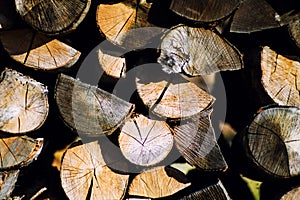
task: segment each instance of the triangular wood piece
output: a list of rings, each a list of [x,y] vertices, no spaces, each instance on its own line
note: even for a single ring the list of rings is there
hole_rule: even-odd
[[[231,14],[237,7],[239,4],[240,0],[204,0],[200,1],[196,0],[187,0],[183,1],[179,0],[172,0],[170,7],[170,9],[179,15],[191,20],[202,22],[211,22],[219,20],[224,18]]]
[[[65,1],[57,0],[50,0],[52,1],[44,0],[37,1],[25,0],[15,0],[16,7],[17,11],[24,20],[34,28],[39,31],[44,33],[53,35],[56,34],[65,33],[73,30],[77,28],[77,27],[85,17],[90,7],[91,0],[63,0]]]
[[[179,74],[172,74],[170,75],[162,71],[160,66],[156,65],[151,65],[138,72],[137,79],[136,77],[137,91],[143,102],[150,111],[159,116],[164,118],[177,119],[181,119],[190,118],[198,114],[214,102],[214,97],[209,94],[202,89],[197,86],[193,83],[186,80]]]
[[[25,136],[19,136],[5,137],[1,136],[0,139],[0,152],[1,158],[0,165],[0,169],[19,168],[25,166],[26,166],[35,160],[39,155],[43,147],[44,140],[41,138],[33,139],[29,137]]]
[[[225,188],[221,181],[218,181],[218,182],[207,187],[201,190],[194,192],[189,195],[182,198],[181,200],[231,200],[231,199],[228,194],[228,193]]]
[[[138,165],[145,166],[153,165],[158,163],[167,157],[173,146],[173,136],[167,124],[163,121],[153,120],[146,117],[142,115],[138,115],[127,121],[122,128],[119,138],[119,142],[120,148],[124,156],[131,162]]]
[[[233,70],[238,70],[243,67],[243,63],[240,52],[231,44],[212,31],[201,28],[196,28],[180,25],[173,28],[164,35],[161,45],[161,51],[159,59],[158,57],[158,62],[163,65],[164,70],[170,73],[173,72],[177,73],[182,72],[192,76],[205,75],[220,71]]]
[[[99,199],[121,199],[125,196],[126,189],[128,182],[129,175],[118,174],[112,171],[106,164],[102,156],[100,145],[99,145],[97,141],[73,147],[67,150],[63,158],[61,169],[61,176],[62,186],[69,199],[79,200],[86,199],[96,200]]]
[[[245,147],[249,148],[250,159],[266,172],[275,176],[286,177],[296,176],[300,175],[300,160],[299,156],[300,146],[300,109],[295,107],[271,107],[269,108],[262,108],[248,127],[246,135]]]
[[[28,67],[40,70],[53,70],[70,67],[77,62],[81,53],[75,49],[68,45],[63,43],[56,39],[52,39],[46,36],[31,29],[18,29],[12,30],[4,31],[0,33],[0,39],[3,46],[6,52],[15,60],[23,64]]]
[[[290,34],[292,38],[296,45],[300,48],[300,19],[294,21],[288,25]]]
[[[178,126],[175,127],[174,130],[175,143],[177,148],[183,157],[192,165],[202,170],[211,171],[223,171],[227,169],[227,164],[217,143],[213,127],[211,123],[211,118],[212,108],[201,112],[198,118],[195,117],[187,122],[183,122]]]
[[[174,178],[169,176],[165,171],[165,167],[161,166],[160,166],[143,172],[137,175],[133,180],[129,187],[129,192],[128,190],[129,195],[139,196],[152,198],[156,198],[169,196],[189,186],[191,184],[189,183],[182,183],[178,181]]]
[[[55,98],[61,115],[67,125],[73,130],[83,134],[88,134],[109,135],[115,131],[123,122],[126,118],[130,116],[135,106],[95,86],[91,86],[64,74],[60,74],[57,79],[55,93]]]
[[[300,107],[300,62],[289,59],[277,53],[268,47],[266,45],[261,52],[261,64],[262,76],[261,81],[264,88],[270,97],[277,103],[281,105],[287,105]]]
[[[15,187],[15,184],[17,181],[19,174],[20,171],[18,170],[11,170],[7,171],[1,171],[0,174],[0,199],[9,199],[9,198]]]
[[[234,14],[230,29],[231,32],[244,33],[248,33],[265,30],[268,29],[280,27],[280,17],[270,5],[264,0],[244,0],[238,8],[236,12]]]
[[[46,87],[40,83],[14,70],[7,69],[2,72],[0,79],[0,122],[0,130],[11,133],[23,133],[32,131],[37,129],[42,126],[46,119],[48,114],[49,107],[47,94],[48,92]]]

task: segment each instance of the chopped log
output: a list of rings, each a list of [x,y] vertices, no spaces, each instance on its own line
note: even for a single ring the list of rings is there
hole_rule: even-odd
[[[43,125],[47,117],[49,108],[48,101],[47,92],[48,94],[47,88],[42,84],[33,79],[18,72],[10,69],[7,69],[2,72],[0,79],[1,80],[0,85],[0,130],[11,133],[23,133],[33,131],[37,129]]]
[[[0,168],[2,170],[4,170],[12,168],[18,168],[26,166],[33,162],[39,155],[43,147],[44,140],[41,138],[33,139],[29,137],[25,136],[17,136],[5,137],[1,136],[0,139],[0,153],[1,157]]]
[[[291,23],[288,25],[289,31],[290,34],[292,38],[296,45],[300,48],[300,19],[298,20],[296,20]]]
[[[297,200],[299,198],[300,194],[300,187],[298,187],[300,186],[296,187],[284,194],[280,199],[281,200]]]
[[[8,171],[0,171],[0,199],[8,199],[13,191],[19,175],[20,170],[10,170]]]
[[[268,29],[280,27],[280,17],[271,6],[271,5],[264,0],[244,0],[238,8],[236,12],[234,14],[230,29],[231,32],[244,33],[248,33],[265,30]]]
[[[60,74],[57,79],[55,91],[55,98],[61,115],[67,126],[68,126],[74,131],[84,134],[110,135],[121,125],[126,118],[130,116],[135,106],[95,86],[89,85],[64,74]]]
[[[181,155],[185,158],[187,162],[201,170],[210,171],[225,171],[228,167],[226,162],[217,143],[213,127],[211,121],[212,108],[210,108],[201,112],[198,117],[194,117],[186,122],[181,122],[180,125],[174,128],[174,132],[175,144]]]
[[[113,56],[106,53],[99,49],[98,52],[98,59],[101,66],[104,72],[108,75],[114,78],[125,78],[126,66],[125,58],[121,57]]]
[[[192,76],[205,75],[220,71],[231,70],[240,70],[243,66],[243,62],[240,53],[234,46],[224,39],[223,39],[211,30],[207,30],[203,28],[196,28],[180,25],[173,28],[164,35],[161,45],[161,51],[159,59],[158,57],[158,62],[163,65],[164,70],[169,73],[173,72],[177,73],[182,72]]]
[[[207,187],[200,190],[192,193],[187,196],[186,196],[180,199],[185,200],[231,200],[230,196],[229,195],[221,181],[218,181],[218,182],[212,185],[207,186]]]
[[[260,171],[266,174],[277,177],[286,178],[300,175],[300,170],[299,166],[300,160],[298,155],[300,150],[299,148],[300,134],[300,109],[296,107],[290,107],[277,106],[273,107],[269,107],[260,109],[259,113],[255,116],[253,120],[242,135],[242,144],[244,145],[246,156],[255,165],[257,169],[261,169]]]
[[[198,114],[203,110],[209,106],[214,103],[214,97],[209,94],[202,89],[198,87],[193,83],[186,80],[179,74],[173,74],[169,75],[161,70],[160,66],[152,66],[148,67],[138,72],[136,79],[137,91],[144,104],[152,112],[160,117],[172,119],[183,119],[190,118]]]
[[[79,200],[86,199],[121,199],[125,196],[126,189],[128,182],[129,175],[118,174],[110,169],[105,162],[102,156],[101,148],[97,141],[96,141],[70,148],[66,152],[63,158],[61,169],[61,178],[62,186],[65,192],[69,199]]]
[[[15,0],[16,7],[17,11],[22,18],[35,29],[46,34],[55,35],[69,32],[74,30],[80,24],[87,14],[91,4],[91,0],[54,0],[50,1],[46,0],[35,1],[27,0]]]
[[[201,22],[212,22],[220,20],[228,16],[236,9],[240,2],[240,0],[228,0],[224,1],[220,0],[203,0],[205,1],[189,0],[184,1],[176,0],[172,0],[170,7],[170,9],[179,15],[191,20]]]
[[[284,105],[295,106],[300,107],[300,62],[295,61],[287,58],[277,53],[269,48],[270,47],[265,46],[261,53],[261,64],[262,76],[261,81],[263,86],[265,90],[268,94],[274,101],[280,105]]]
[[[124,156],[131,162],[138,165],[145,166],[154,165],[165,159],[170,152],[173,146],[173,136],[167,124],[163,121],[153,120],[146,117],[142,115],[138,115],[131,119],[126,122],[122,128],[119,138],[119,142],[120,148]]]
[[[75,49],[68,45],[63,43],[56,39],[52,39],[47,36],[37,32],[31,29],[17,29],[5,31],[0,33],[0,39],[5,50],[13,59],[28,67],[39,70],[45,70],[45,71],[71,67],[71,66],[75,64],[79,58],[81,53]]]
[[[189,184],[191,183],[182,183],[178,181],[174,178],[169,176],[165,171],[165,167],[161,166],[148,170],[143,172],[137,175],[132,181],[132,182],[129,187],[129,192],[128,190],[129,195],[139,196],[152,198],[156,198],[169,196],[191,185]]]

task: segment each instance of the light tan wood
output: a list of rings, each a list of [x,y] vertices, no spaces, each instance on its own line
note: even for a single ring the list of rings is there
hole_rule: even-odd
[[[81,54],[80,52],[68,45],[56,39],[52,39],[47,36],[30,29],[15,29],[1,32],[0,35],[1,42],[6,52],[15,60],[23,64],[28,67],[39,70],[45,70],[45,71],[71,67],[76,63],[79,58]]]
[[[125,196],[126,189],[128,182],[129,175],[118,174],[112,171],[107,165],[103,159],[100,146],[97,141],[94,141],[68,149],[64,155],[61,167],[61,176],[62,186],[69,199],[78,200],[86,199],[90,191],[90,200],[107,199],[121,199]]]
[[[150,119],[142,115],[139,115],[132,118],[125,123],[121,130],[119,138],[119,142],[120,148],[122,152],[126,159],[135,164],[143,166],[147,166],[156,164],[165,159],[171,150],[173,146],[173,136],[167,124],[163,121],[159,121]]]
[[[143,172],[137,175],[133,180],[129,187],[129,192],[128,190],[129,195],[133,195],[146,197],[153,198],[165,197],[173,194],[189,186],[191,184],[189,183],[182,183],[176,180],[175,178],[168,176],[163,166],[160,166]]]
[[[270,97],[277,103],[281,105],[297,106],[300,107],[300,62],[289,59],[277,53],[268,47],[266,45],[261,52],[261,64],[262,76],[261,81],[264,88]]]
[[[280,200],[298,200],[300,195],[300,187],[298,187],[300,186],[296,187],[289,191],[280,198]]]
[[[2,72],[0,80],[1,80],[0,85],[0,130],[7,132],[14,133],[23,133],[32,131],[37,129],[42,126],[45,121],[47,117],[49,108],[48,101],[47,93],[48,93],[46,86],[38,82],[33,79],[18,72],[10,69],[7,69]]]

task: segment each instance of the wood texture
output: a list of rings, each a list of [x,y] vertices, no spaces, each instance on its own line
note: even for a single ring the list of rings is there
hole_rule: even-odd
[[[290,34],[292,38],[296,45],[300,48],[300,19],[299,19],[297,20],[296,20],[292,22],[288,25]]]
[[[22,74],[16,71],[9,69],[7,69],[2,72],[0,79],[0,122],[0,130],[11,133],[23,133],[32,131],[37,129],[42,126],[45,121],[47,117],[49,108],[48,101],[47,92],[48,94],[47,88],[42,84],[29,77]]]
[[[280,27],[280,17],[270,5],[264,0],[244,0],[238,8],[236,12],[234,14],[230,29],[231,32],[244,33],[248,33],[265,30],[267,29],[276,28]]]
[[[297,187],[293,188],[293,189],[289,191],[280,198],[280,200],[295,200],[299,199],[300,193],[300,187]]]
[[[140,97],[147,108],[155,114],[161,117],[173,119],[183,119],[192,117],[198,114],[214,102],[214,97],[195,85],[195,84],[186,80],[179,75],[181,74],[174,74],[170,75],[165,73],[161,70],[160,66],[149,66],[138,73],[136,80],[137,87],[137,91]]]
[[[221,181],[218,181],[217,183],[207,186],[209,187],[203,188],[203,189],[190,194],[190,195],[184,197],[180,200],[231,200],[231,199],[226,190],[224,186]]]
[[[217,143],[213,126],[212,127],[211,120],[212,108],[201,112],[198,117],[195,117],[187,122],[181,122],[180,125],[174,128],[174,133],[175,143],[177,148],[182,156],[186,159],[188,163],[202,170],[209,171],[222,171],[227,169],[227,164]]]
[[[191,20],[203,22],[211,22],[219,20],[224,18],[231,14],[237,7],[239,4],[240,0],[204,0],[200,1],[194,0],[188,0],[184,1],[178,0],[172,0],[170,7],[170,9],[179,15]]]
[[[29,137],[25,136],[17,136],[5,137],[1,136],[0,139],[0,156],[1,154],[0,169],[3,170],[13,168],[18,168],[29,165],[32,162],[38,157],[43,147],[44,140],[41,138],[33,139]]]
[[[300,150],[299,148],[300,134],[300,109],[296,107],[272,107],[270,108],[263,108],[261,112],[257,114],[247,129],[248,131],[245,142],[245,147],[249,148],[250,156],[256,165],[263,169],[267,173],[271,174],[278,177],[288,177],[300,175],[300,170],[299,166],[300,160],[298,155]]]
[[[15,0],[16,7],[17,11],[24,20],[34,28],[39,31],[48,34],[52,35],[69,32],[75,29],[81,22],[85,17],[90,7],[91,0],[50,0],[52,1],[44,0]]]
[[[11,170],[7,171],[1,171],[0,174],[0,199],[8,199],[13,191],[19,175],[20,170]]]
[[[101,150],[100,146],[97,141],[87,143],[79,146],[73,147],[67,150],[63,158],[61,169],[61,176],[62,186],[69,199],[77,200],[88,199],[92,200],[105,199],[121,199],[125,196],[126,189],[128,182],[129,175],[118,174],[112,171],[106,164],[102,156]]]
[[[285,105],[296,106],[300,107],[300,62],[289,59],[277,53],[268,47],[266,45],[261,52],[261,62],[262,76],[261,81],[263,86],[265,90],[272,99],[277,103],[281,105]]]
[[[131,195],[146,197],[153,198],[165,197],[173,194],[189,186],[191,184],[189,183],[182,183],[178,181],[174,178],[169,176],[166,172],[163,166],[160,166],[143,172],[139,174],[133,179],[131,184],[130,184],[128,193]]]
[[[171,30],[164,35],[161,45],[161,52],[158,61],[168,73],[175,72],[175,73],[182,72],[192,76],[205,75],[220,71],[231,70],[237,70],[243,68],[243,63],[240,52],[235,47],[212,31],[201,28],[194,28],[182,25],[171,28]]]
[[[154,165],[165,159],[171,150],[173,146],[173,136],[167,124],[163,121],[153,120],[146,117],[142,115],[138,115],[131,119],[126,122],[122,128],[119,138],[119,142],[120,148],[124,156],[131,162],[138,165],[145,166]]]
[[[65,122],[71,129],[80,133],[86,134],[109,135],[119,127],[127,117],[129,117],[135,106],[99,88],[81,82],[69,76],[62,74],[61,73],[57,79],[55,93],[55,98],[61,115]]]
[[[13,59],[22,64],[28,67],[39,70],[45,70],[45,71],[71,67],[76,63],[79,58],[81,53],[75,49],[68,45],[56,39],[52,39],[47,36],[37,32],[31,29],[17,29],[5,31],[0,33],[0,39],[3,46],[5,50]]]

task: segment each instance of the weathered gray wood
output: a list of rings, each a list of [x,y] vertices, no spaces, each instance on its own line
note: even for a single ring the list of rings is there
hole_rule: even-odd
[[[289,27],[289,31],[292,38],[296,45],[300,48],[300,19],[296,20],[290,23],[288,27]]]
[[[129,117],[135,106],[95,86],[91,86],[64,74],[60,74],[57,79],[55,91],[55,98],[61,115],[66,124],[73,130],[83,134],[109,135],[119,127],[127,117]]]
[[[187,0],[183,1],[179,0],[172,0],[170,7],[170,9],[179,15],[195,21],[206,22],[211,22],[219,20],[224,18],[231,14],[237,7],[239,5],[240,1],[241,0],[204,0],[200,1],[196,0]]]
[[[65,33],[73,30],[77,28],[77,27],[85,17],[90,7],[91,0],[38,0],[15,0],[16,8],[21,17],[29,24],[34,28],[41,32],[52,35],[56,34]]]
[[[201,28],[196,28],[180,25],[173,28],[164,35],[161,45],[161,52],[158,61],[163,66],[164,70],[170,73],[173,72],[177,73],[182,72],[192,76],[205,75],[220,71],[231,70],[238,70],[243,67],[243,63],[240,52],[231,44],[212,31]]]
[[[42,84],[29,77],[22,74],[14,70],[7,69],[2,72],[0,79],[0,122],[0,130],[7,132],[14,133],[23,133],[32,131],[37,129],[43,125],[47,117],[49,108],[47,95],[48,91],[46,87]]]
[[[7,171],[1,171],[0,174],[0,199],[8,199],[13,191],[15,187],[15,184],[17,181],[19,174],[20,171],[18,170],[11,170]]]

